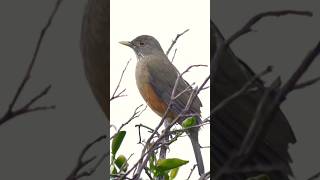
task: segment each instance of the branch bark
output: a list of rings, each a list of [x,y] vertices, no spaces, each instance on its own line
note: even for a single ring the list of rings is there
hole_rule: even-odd
[[[0,119],[0,126],[12,119],[20,115],[25,114],[32,112],[46,110],[53,109],[56,107],[54,106],[42,106],[31,108],[32,105],[37,101],[46,95],[49,91],[51,87],[51,85],[48,86],[33,98],[21,108],[18,108],[16,111],[14,108],[20,96],[31,77],[31,74],[36,61],[44,38],[49,28],[50,28],[54,18],[63,0],[57,0],[53,10],[52,11],[46,23],[42,29],[37,42],[30,62],[28,66],[25,74],[20,84],[17,89],[11,102],[9,105],[7,110],[5,114]]]

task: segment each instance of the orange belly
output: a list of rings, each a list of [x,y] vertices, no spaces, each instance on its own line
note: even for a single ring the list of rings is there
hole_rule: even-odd
[[[142,89],[141,94],[148,105],[152,110],[160,116],[162,117],[167,109],[168,105],[158,96],[151,85],[147,83],[144,83]],[[176,118],[176,114],[170,111],[169,112],[167,115],[170,119],[174,119],[175,116]]]

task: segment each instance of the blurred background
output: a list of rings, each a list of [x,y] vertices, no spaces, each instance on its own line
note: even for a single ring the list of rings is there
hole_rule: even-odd
[[[63,2],[54,20],[43,41],[30,81],[17,104],[22,105],[48,85],[52,83],[52,88],[48,95],[41,99],[36,105],[56,105],[56,109],[32,113],[18,117],[0,127],[0,179],[65,179],[69,174],[76,164],[77,159],[84,146],[99,136],[106,133],[105,117],[93,96],[85,78],[79,44],[81,22],[86,0],[69,0]],[[0,34],[0,81],[1,85],[0,92],[0,115],[5,112],[24,74],[29,63],[39,35],[42,28],[46,22],[57,0],[2,0],[0,4],[0,19],[1,23]],[[105,179],[107,164],[102,164],[95,174],[85,179]],[[90,151],[87,157],[100,154],[108,148],[105,144],[101,143]]]
[[[244,61],[256,72],[260,72],[270,65],[274,66],[274,71],[263,79],[267,81],[273,79],[280,75],[283,83],[295,70],[309,51],[313,48],[320,39],[320,28],[319,24],[320,20],[320,10],[319,1],[315,0],[300,1],[298,0],[284,0],[280,1],[274,0],[265,0],[261,1],[247,0],[240,1],[224,0],[215,0],[211,2],[211,17],[219,28],[226,38],[238,30],[253,16],[261,12],[273,10],[284,10],[288,9],[301,10],[308,10],[314,13],[314,17],[291,16],[291,15],[278,18],[273,17],[262,20],[253,28],[255,32],[245,35],[232,44],[232,48],[238,57]],[[289,95],[287,100],[282,104],[281,108],[286,115],[295,133],[297,140],[297,144],[289,146],[293,161],[292,168],[296,179],[306,179],[320,170],[319,166],[320,162],[318,138],[320,136],[319,125],[319,96],[320,84],[318,83],[310,87],[300,90],[295,91]],[[319,56],[312,66],[302,79],[307,80],[319,76],[320,61]]]

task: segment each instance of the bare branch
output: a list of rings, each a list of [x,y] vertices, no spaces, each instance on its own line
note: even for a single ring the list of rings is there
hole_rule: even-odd
[[[51,25],[54,17],[55,17],[56,13],[58,10],[62,1],[63,0],[57,0],[54,8],[47,22],[41,31],[40,35],[37,42],[36,47],[33,54],[31,61],[28,67],[25,75],[11,103],[9,106],[9,110],[13,109],[13,108],[16,103],[16,102],[24,88],[27,82],[30,78],[31,76],[31,72],[33,68],[38,55],[38,53],[42,44],[43,39],[47,31]]]
[[[174,60],[177,52],[177,47],[174,52],[173,56],[171,60],[171,64]]]
[[[251,151],[254,144],[252,143],[256,142],[256,138],[259,136],[254,134],[260,132],[261,132],[264,127],[263,118],[260,116],[264,115],[263,111],[265,108],[265,106],[268,101],[270,97],[271,92],[272,92],[280,87],[281,84],[280,79],[281,78],[279,78],[275,80],[269,88],[267,88],[262,97],[259,103],[257,108],[252,122],[250,126],[246,136],[242,144],[239,153],[240,151],[240,156],[247,154]],[[247,151],[245,150],[246,148],[247,150]]]
[[[139,109],[144,105],[142,104],[137,107],[136,108],[134,112],[127,122],[123,123],[118,130],[117,133],[115,133],[111,138],[110,136],[110,140],[114,138],[114,136],[120,132],[124,126],[125,126],[130,123],[133,119],[137,118],[147,109],[147,105],[146,104],[145,108],[140,111]]]
[[[197,164],[194,164],[193,167],[192,167],[190,172],[186,180],[189,180],[192,174],[197,166]]]
[[[9,105],[8,109],[3,117],[0,118],[0,125],[1,125],[13,118],[19,115],[31,112],[42,110],[53,109],[54,107],[55,106],[45,107],[39,107],[31,109],[28,108],[36,101],[46,95],[50,88],[50,86],[49,86],[38,95],[31,99],[30,102],[20,109],[14,111],[14,107],[23,90],[31,76],[31,73],[33,69],[35,63],[38,56],[39,51],[42,44],[43,39],[46,34],[47,30],[49,29],[56,14],[62,2],[62,0],[57,0],[55,6],[41,32],[38,39],[34,52],[29,65],[25,74],[10,104]]]
[[[237,98],[246,92],[256,80],[268,73],[270,73],[272,71],[272,67],[270,66],[268,66],[265,70],[258,74],[257,74],[253,77],[245,84],[244,85],[241,89],[237,91],[233,94],[222,101],[211,111],[211,115],[212,115],[219,110],[224,107],[233,100]]]
[[[307,179],[308,180],[315,180],[320,177],[320,172],[317,172],[316,174]]]
[[[144,168],[144,170],[146,174],[149,178],[150,180],[154,180],[153,179],[147,168]]]
[[[218,62],[228,46],[243,35],[248,33],[252,31],[251,28],[254,25],[262,19],[266,17],[274,16],[278,17],[276,16],[293,15],[291,14],[295,15],[312,16],[312,13],[308,11],[302,11],[288,10],[284,10],[282,11],[270,11],[262,13],[259,14],[250,19],[242,28],[233,34],[230,38],[225,41],[221,40],[221,42],[219,42],[219,46],[217,47],[217,51],[214,56],[213,59],[213,74],[215,73],[218,68],[219,62]]]
[[[297,82],[308,69],[310,66],[314,61],[319,54],[320,52],[320,42],[318,42],[316,46],[310,51],[302,62],[301,64],[291,77],[284,86],[278,96],[282,100],[290,91],[294,90],[294,86],[295,87]]]
[[[193,82],[191,85],[186,87],[183,91],[179,92],[179,94],[178,94],[174,97],[174,101],[176,99],[186,92],[193,90],[192,89],[192,85],[195,85],[194,84]]]
[[[92,168],[87,171],[84,171],[78,175],[77,176],[75,179],[75,180],[79,179],[83,177],[87,177],[90,176],[95,172],[96,172],[97,169],[101,164],[108,156],[107,154],[104,154],[97,162]]]
[[[31,112],[48,110],[55,109],[55,106],[45,106],[31,107],[34,103],[40,99],[48,93],[51,87],[52,86],[48,86],[37,95],[34,97],[27,103],[22,107],[16,110],[10,109],[12,110],[8,109],[8,110],[3,117],[0,118],[0,125],[4,124],[5,123],[11,119],[23,114],[31,113]]]
[[[103,161],[103,160],[107,158],[109,154],[104,154],[90,170],[81,172],[80,171],[90,163],[96,159],[98,157],[94,156],[86,160],[82,160],[84,159],[84,157],[91,147],[103,140],[104,140],[108,137],[105,135],[103,135],[99,137],[92,142],[86,145],[79,155],[76,166],[74,168],[70,174],[66,179],[67,180],[77,180],[85,176],[89,176],[93,174]]]
[[[293,15],[308,16],[312,16],[312,13],[308,11],[304,11],[288,10],[284,10],[280,11],[270,11],[261,13],[257,15],[252,18],[238,31],[233,35],[226,41],[226,45],[228,46],[237,39],[243,35],[248,33],[252,31],[252,29],[251,28],[262,19],[266,17],[274,16],[277,17],[288,15]]]
[[[148,132],[153,133],[154,131],[155,130],[145,125],[140,123],[140,124],[135,125],[135,127],[143,127],[149,130]],[[156,134],[161,135],[159,133]]]
[[[202,176],[198,179],[201,180],[205,180],[210,179],[210,174],[211,176],[210,171],[207,172],[201,175]]]
[[[308,86],[310,86],[316,83],[320,80],[320,77],[316,77],[316,78],[309,80],[306,81],[295,85],[294,90],[295,88],[295,90],[304,88]]]
[[[141,127],[146,128],[147,129],[149,133],[153,133],[155,130],[145,125],[140,123],[140,124],[135,125],[135,127],[138,127],[139,139],[138,145],[139,144],[143,143],[142,142],[141,133]],[[157,132],[155,132],[158,137],[161,135]]]
[[[176,37],[172,42],[166,53],[167,57],[170,52],[172,48],[177,42],[177,41],[180,37],[181,36],[185,34],[185,33],[189,31],[189,29],[186,29],[185,31],[181,33],[176,35]]]
[[[114,91],[112,97],[110,98],[110,102],[111,101],[117,98],[126,96],[127,95],[123,94],[126,90],[127,89],[124,89],[120,92],[118,94],[118,90],[122,81],[123,77],[124,74],[127,69],[128,66],[131,60],[131,59],[127,61],[127,63],[122,72],[119,80],[115,90]]]

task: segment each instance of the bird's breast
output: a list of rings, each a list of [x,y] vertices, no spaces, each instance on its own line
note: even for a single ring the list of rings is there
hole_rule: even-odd
[[[135,76],[136,74],[136,83],[138,88],[141,95],[148,105],[154,112],[160,116],[163,116],[168,106],[167,105],[161,98],[157,93],[153,86],[151,85],[150,80],[151,80],[149,70],[147,64],[148,62],[143,61],[139,60],[137,64],[136,69]],[[174,114],[170,112],[167,116],[173,118]]]

